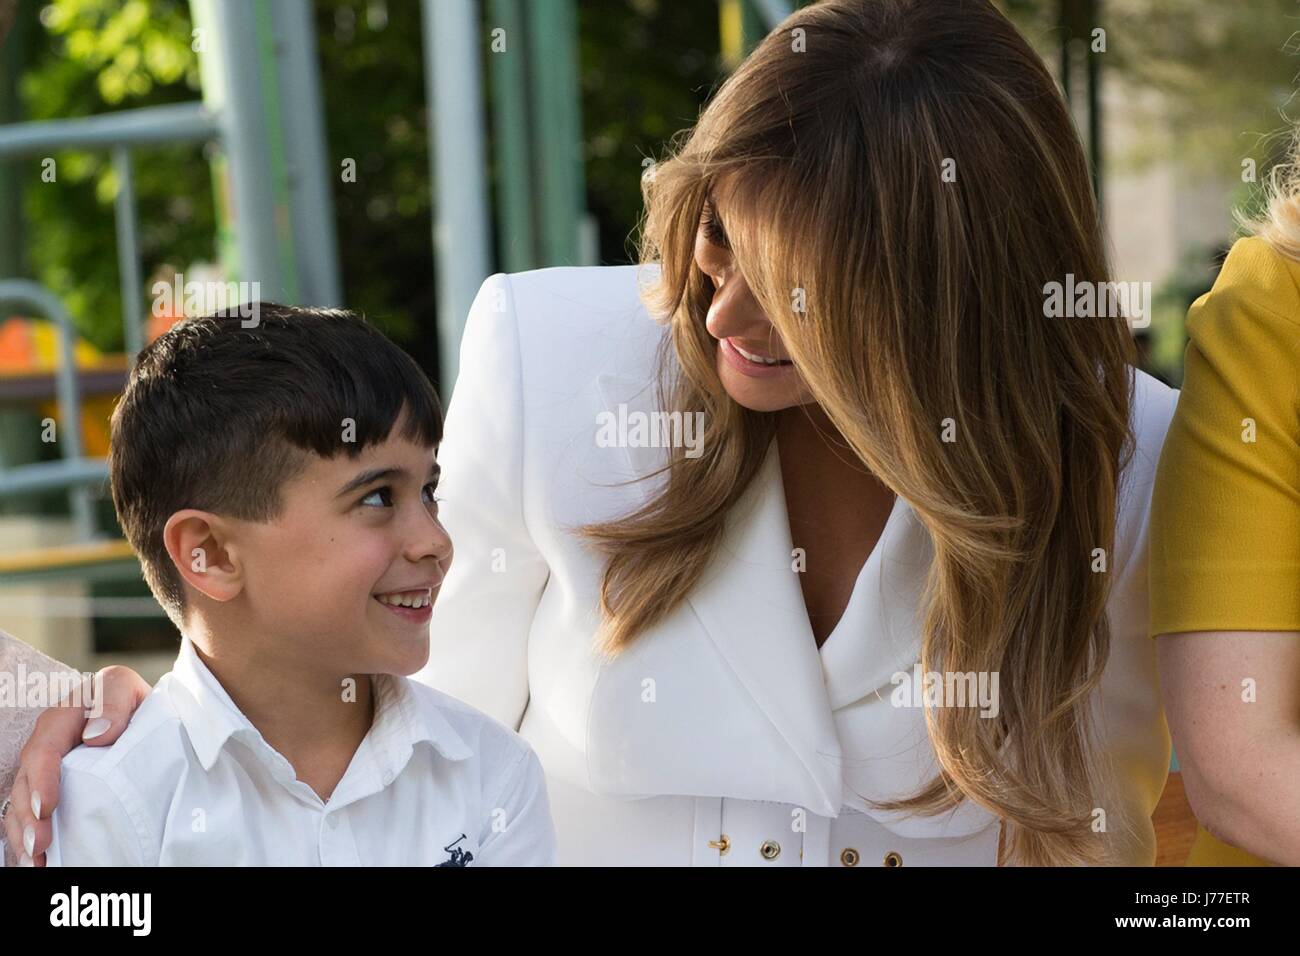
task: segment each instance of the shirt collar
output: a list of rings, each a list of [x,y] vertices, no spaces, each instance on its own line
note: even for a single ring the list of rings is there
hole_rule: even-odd
[[[169,695],[204,771],[210,771],[224,745],[232,738],[245,742],[279,777],[292,781],[295,772],[284,757],[274,750],[244,715],[199,656],[191,641],[182,635],[179,654],[170,673]],[[385,787],[402,771],[416,744],[427,743],[448,760],[461,760],[472,756],[472,750],[435,706],[421,702],[407,678],[374,674],[373,685],[375,716],[361,748],[369,748]]]

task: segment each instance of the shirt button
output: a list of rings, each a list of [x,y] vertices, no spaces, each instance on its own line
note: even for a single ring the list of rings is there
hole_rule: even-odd
[[[394,774],[390,771],[385,771],[383,775],[383,782],[386,787],[391,784],[394,778]]]
[[[338,814],[331,814],[328,818],[328,826],[332,829],[337,829],[340,824],[340,818]]]

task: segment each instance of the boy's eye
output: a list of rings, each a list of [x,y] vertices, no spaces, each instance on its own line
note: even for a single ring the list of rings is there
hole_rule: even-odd
[[[426,504],[435,504],[441,501],[435,494],[437,487],[436,483],[429,482],[422,489],[424,500]]]
[[[392,498],[392,489],[387,486],[373,490],[360,500],[359,504],[370,507],[391,507],[393,503]],[[426,504],[435,504],[442,500],[434,494],[437,488],[436,483],[425,483],[422,489],[422,501]]]
[[[359,503],[363,505],[370,505],[372,499],[379,498],[379,506],[384,507],[391,507],[392,501],[392,493],[390,488],[386,486],[374,490],[366,495]]]

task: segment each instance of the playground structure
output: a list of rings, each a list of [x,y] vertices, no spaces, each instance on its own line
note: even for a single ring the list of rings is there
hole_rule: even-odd
[[[67,494],[69,517],[0,515],[0,624],[77,667],[98,666],[90,641],[90,616],[161,616],[150,598],[86,599],[92,582],[140,579],[139,564],[127,542],[97,526],[95,501],[107,492],[107,420],[135,357],[148,338],[133,177],[134,153],[164,144],[213,143],[210,164],[220,208],[218,252],[225,277],[258,289],[263,299],[328,306],[343,305],[330,178],[338,169],[326,146],[311,0],[190,0],[201,78],[201,99],[188,103],[123,110],[83,118],[0,125],[0,163],[37,162],[59,150],[108,151],[118,186],[113,206],[125,352],[104,356],[79,339],[67,309],[50,290],[30,280],[0,275],[0,407],[34,410],[45,442],[58,450],[53,461],[12,461],[15,443],[0,440],[0,502],[51,492]],[[497,147],[501,232],[500,267],[509,271],[593,261],[592,221],[584,209],[575,0],[484,0],[490,20],[527,44],[528,57],[495,57],[488,63]],[[432,237],[443,391],[454,383],[461,327],[477,289],[492,269],[479,0],[422,0],[422,37],[435,217]],[[724,52],[731,63],[792,8],[781,0],[720,0]]]

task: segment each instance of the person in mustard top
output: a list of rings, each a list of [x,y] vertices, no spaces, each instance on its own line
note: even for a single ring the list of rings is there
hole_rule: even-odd
[[[1194,302],[1188,314],[1184,383],[1158,466],[1150,525],[1150,633],[1155,636],[1166,711],[1189,802],[1200,823],[1188,866],[1300,865],[1300,189],[1294,180],[1274,193],[1267,216],[1233,246],[1211,291]]]

